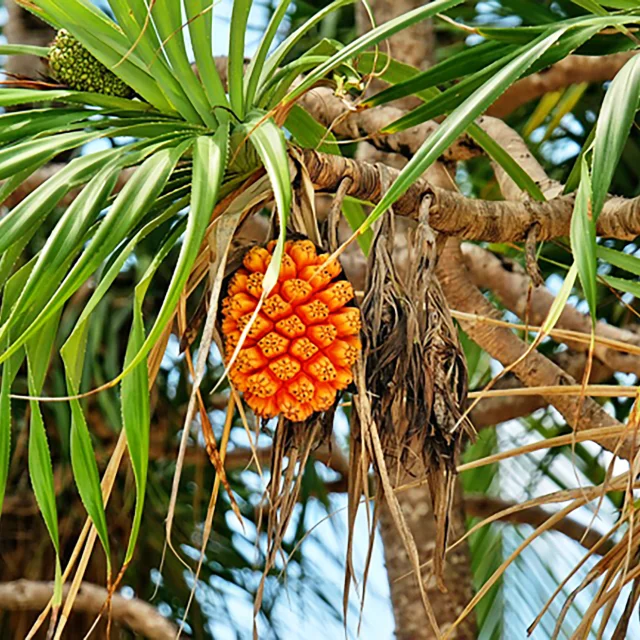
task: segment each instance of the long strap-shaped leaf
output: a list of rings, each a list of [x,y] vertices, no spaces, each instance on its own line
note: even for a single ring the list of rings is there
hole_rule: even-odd
[[[596,126],[592,167],[593,180],[592,184],[593,196],[593,219],[597,220],[608,194],[614,172],[617,166],[640,104],[640,56],[635,56],[629,60],[615,77],[606,93]]]
[[[47,137],[43,139],[28,140],[21,143],[15,144],[0,151],[0,180],[4,180],[14,174],[25,169],[31,164],[35,164],[53,158],[57,153],[80,146],[102,135],[102,132],[78,132],[66,133]]]
[[[328,73],[344,62],[352,58],[359,53],[377,44],[398,32],[430,17],[438,13],[443,12],[461,3],[464,0],[435,0],[422,7],[415,9],[385,23],[361,36],[343,48],[306,77],[304,81],[289,93],[283,101],[291,102],[304,93]]]
[[[109,539],[105,512],[100,485],[100,479],[90,434],[79,399],[70,400],[71,416],[70,447],[72,468],[75,482],[83,504],[95,528],[105,552],[108,576],[111,576],[111,563]],[[72,348],[61,352],[65,367],[68,393],[73,396],[79,392],[82,373],[81,368],[74,366],[75,355]],[[86,350],[87,331],[85,330],[74,345],[77,349],[82,351]]]
[[[212,48],[213,18],[212,14],[215,4],[214,0],[189,0],[184,4],[189,22],[189,27],[197,68],[208,99],[211,107],[220,106],[229,107],[229,102],[214,60]],[[216,114],[221,123],[227,120],[221,114]]]
[[[123,421],[127,439],[127,444],[133,469],[136,488],[136,506],[124,562],[125,567],[132,558],[141,524],[146,487],[149,451],[150,411],[149,392],[149,378],[147,362],[143,359],[123,381],[121,395]],[[144,344],[145,334],[142,312],[142,304],[145,292],[136,288],[133,321],[125,359],[125,368]]]
[[[247,72],[245,84],[246,88],[245,97],[246,103],[249,105],[253,104],[254,99],[260,78],[268,52],[290,4],[292,0],[280,0],[278,5],[271,18],[260,43],[258,50],[252,59]]]
[[[61,351],[67,371],[73,376],[79,376],[83,370],[87,354],[85,347],[87,333],[90,327],[89,323],[92,316],[96,311],[127,260],[140,241],[153,231],[171,219],[185,206],[186,202],[182,201],[174,204],[146,225],[131,239],[106,271],[84,308],[72,332]],[[154,264],[160,264],[175,245],[184,231],[184,220],[179,220],[175,225],[169,238],[163,245],[154,259]],[[121,417],[116,409],[114,419],[114,424],[118,423]],[[140,400],[144,402],[145,398],[141,396]]]
[[[530,49],[532,45],[528,44],[511,52],[502,60],[498,60],[486,68],[466,77],[461,81],[431,99],[425,104],[411,111],[395,121],[384,127],[383,131],[387,134],[402,131],[451,111],[464,100],[472,96],[481,86],[487,82],[511,60],[516,60]],[[603,23],[582,28],[578,28],[562,37],[558,43],[540,56],[537,62],[544,61],[544,67],[564,58],[599,32]],[[537,66],[535,61],[526,72],[532,71]]]
[[[302,25],[287,37],[275,50],[267,59],[262,69],[259,83],[260,91],[260,98],[262,98],[262,87],[264,83],[270,80],[277,69],[294,46],[314,27],[325,18],[333,12],[343,7],[356,1],[357,0],[335,0],[331,3],[313,15]]]
[[[97,106],[109,109],[122,110],[135,110],[144,112],[155,111],[153,106],[141,101],[94,93],[69,90],[44,90],[3,88],[0,92],[0,107],[55,101],[77,104]],[[164,117],[170,115],[165,113]]]
[[[10,396],[12,384],[17,374],[24,356],[24,350],[20,350],[4,364],[1,371],[2,377],[0,384],[0,515],[2,511],[2,506],[9,471],[11,436],[11,401]],[[6,321],[11,309],[30,274],[34,264],[33,260],[23,266],[11,277],[3,293],[2,304],[0,310],[0,322]],[[0,346],[6,348],[9,342],[9,335]]]
[[[19,364],[14,361],[18,358],[22,360],[22,353],[6,361],[0,370],[1,377],[0,384],[0,516],[1,518],[2,508],[6,487],[10,463],[11,437],[11,420],[12,412],[10,395],[13,382],[18,372]]]
[[[136,486],[136,506],[123,567],[127,566],[133,555],[141,524],[146,488],[149,452],[150,411],[149,376],[147,360],[143,358],[122,381],[121,405],[124,426],[127,438],[127,444],[133,469]],[[133,321],[125,358],[125,369],[129,367],[130,363],[143,346],[145,341],[145,333],[142,309],[146,293],[155,273],[176,243],[183,232],[183,225],[176,225],[136,287],[134,300]]]
[[[409,187],[453,142],[459,134],[463,131],[510,85],[521,76],[531,64],[559,39],[563,32],[559,30],[542,38],[531,48],[509,64],[453,112],[437,130],[421,147],[405,167],[360,228],[360,233],[370,227],[400,197],[404,194]]]
[[[5,44],[0,46],[0,55],[31,55],[39,57],[47,57],[50,49],[47,47],[19,44]]]
[[[187,56],[182,29],[183,19],[182,21],[181,3],[174,0],[156,0],[153,6],[152,14],[155,25],[162,40],[162,45],[168,57],[174,76],[180,80],[180,85],[202,121],[209,127],[214,128],[217,123],[210,111],[210,106],[203,88],[196,75]]]
[[[373,107],[423,91],[440,83],[458,79],[463,75],[465,79],[441,94],[437,101],[421,112],[415,111],[410,114],[411,120],[407,119],[402,129],[441,114],[447,111],[447,98],[451,96],[449,103],[455,105],[456,101],[469,96],[479,86],[519,53],[514,45],[498,42],[487,42],[468,49],[407,80],[386,89],[366,100],[362,105]],[[532,73],[552,64],[583,44],[607,26],[623,24],[637,19],[632,16],[608,16],[604,18],[585,18],[560,23],[556,28],[571,27],[572,31],[566,34],[557,45],[548,51],[535,62],[527,72]],[[384,58],[378,55],[378,70],[384,69]],[[537,30],[530,32],[532,41],[538,35]],[[371,54],[364,54],[364,63],[369,61]],[[360,70],[364,73],[368,71],[365,63]]]
[[[226,167],[229,141],[229,130],[227,125],[221,125],[214,136],[202,136],[197,139],[194,147],[192,200],[184,239],[175,270],[160,311],[143,345],[120,374],[119,379],[124,378],[145,358],[163,331],[166,324],[174,313],[184,286],[197,256],[216,203]]]
[[[29,278],[24,284],[17,300],[12,306],[9,317],[2,324],[2,336],[12,331],[15,335],[24,328],[25,323],[33,320],[38,313],[47,303],[64,276],[64,270],[74,257],[91,225],[98,215],[115,184],[120,168],[111,164],[98,173],[80,194],[67,210],[37,257]]]
[[[243,88],[245,39],[247,26],[252,0],[234,0],[231,21],[228,63],[228,89],[231,107],[238,119],[243,120],[245,115],[245,105]]]
[[[43,248],[36,257],[37,263],[29,280],[23,288],[20,296],[10,317],[0,324],[0,340],[10,331],[18,332],[31,323],[50,301],[52,295],[66,274],[70,263],[95,232],[98,227],[91,229],[91,225],[104,205],[118,172],[129,164],[136,164],[146,156],[162,148],[165,143],[143,144],[139,150],[125,153],[106,163],[101,171],[74,201],[60,219]],[[10,247],[3,253],[0,262],[0,291],[16,260],[39,227],[38,223],[26,229]],[[160,198],[154,206],[162,205],[163,198]],[[74,291],[69,289],[66,295],[71,296]],[[135,148],[140,145],[130,145]]]
[[[600,245],[597,245],[596,250],[596,256],[612,265],[636,275],[636,276],[640,276],[640,258],[634,255],[629,254]]]
[[[494,161],[498,163],[518,186],[536,200],[545,201],[544,195],[537,184],[509,153],[493,138],[488,134],[476,123],[472,121],[467,128],[467,132],[484,150]],[[381,53],[377,56],[365,52],[361,58],[361,65],[363,73],[372,73],[374,61],[376,65],[376,72],[387,82],[394,84],[406,82],[420,74],[416,68],[399,62]],[[416,96],[424,100],[432,100],[439,95],[439,91],[434,87],[428,87],[417,92]],[[358,241],[362,240],[364,236],[358,236]]]
[[[581,160],[583,165],[580,184],[577,192],[574,209],[571,221],[570,236],[573,255],[585,296],[588,303],[593,327],[595,328],[597,300],[597,289],[596,270],[597,266],[595,249],[596,245],[596,233],[595,222],[592,215],[591,191],[591,183],[588,165],[585,156]]]
[[[29,432],[28,461],[29,473],[35,497],[49,533],[56,555],[55,565],[54,604],[61,603],[62,591],[58,521],[52,463],[44,423],[38,401],[30,400],[31,414]],[[53,317],[43,328],[41,332],[25,345],[28,363],[28,386],[30,395],[35,396],[40,395],[45,380],[58,323],[57,317]]]
[[[131,52],[139,56],[146,66],[146,71],[156,78],[172,103],[179,104],[189,101],[179,80],[172,72],[165,58],[164,53],[148,8],[144,0],[108,0],[120,26],[128,37]]]
[[[172,105],[167,99],[162,89],[155,80],[145,69],[145,65],[135,52],[129,54],[130,44],[120,29],[91,3],[84,0],[66,0],[62,2],[55,0],[20,0],[25,7],[48,22],[65,28],[76,38],[101,62],[116,73],[124,82],[133,87],[149,102],[160,109],[170,111],[181,107],[188,113],[187,105]]]
[[[70,449],[73,473],[77,488],[86,510],[93,523],[104,550],[106,558],[108,575],[111,576],[111,561],[109,540],[104,505],[102,498],[99,475],[89,431],[80,402],[76,400],[70,400],[71,414]],[[66,213],[78,217],[80,229],[71,229],[63,237],[62,232],[70,220],[58,230],[59,235],[47,245],[34,271],[41,265],[49,260],[54,264],[59,260],[65,260],[74,247],[71,243],[84,233],[113,187],[117,176],[117,168],[107,167],[90,182]],[[65,368],[68,394],[73,395],[79,393],[82,374],[81,361],[75,357],[77,351],[85,352],[86,348],[87,333],[86,328],[75,341],[68,340],[61,352]],[[59,246],[59,257],[50,254]],[[55,287],[55,280],[45,289]]]
[[[0,220],[0,254],[4,253],[12,244],[20,239],[30,229],[44,221],[61,198],[75,186],[86,181],[119,153],[115,150],[107,150],[72,160],[63,170],[53,176],[34,191]]]
[[[92,114],[87,110],[79,108],[47,108],[5,113],[0,116],[0,145],[28,138],[46,131],[53,131],[58,127],[81,121],[87,121]]]
[[[466,76],[479,70],[511,53],[515,46],[497,42],[487,42],[479,45],[474,46],[446,59],[441,62],[403,82],[398,83],[379,92],[366,100],[363,105],[369,107],[378,106],[411,95],[440,84],[454,80],[458,81],[462,76]],[[378,66],[380,70],[384,68],[384,61],[379,58]],[[362,73],[366,73],[368,69],[358,66]]]
[[[13,341],[11,347],[0,356],[1,363],[41,327],[76,289],[100,264],[122,240],[140,221],[151,207],[166,183],[179,159],[191,143],[189,140],[176,148],[159,151],[149,158],[139,167],[118,196],[92,240],[54,295],[29,328]]]
[[[592,323],[595,324],[597,316],[597,273],[595,224],[607,197],[610,184],[625,145],[639,106],[640,94],[640,61],[637,56],[630,59],[616,76],[608,90],[596,125],[593,146],[593,157],[591,173],[584,153],[580,158],[580,178],[571,225],[571,245],[584,294],[589,306]],[[617,287],[629,292],[629,288]]]
[[[262,285],[264,295],[268,294],[277,282],[284,249],[287,225],[292,199],[291,179],[286,144],[282,130],[278,127],[272,119],[263,120],[259,115],[245,123],[245,128],[249,135],[249,139],[257,151],[267,172],[275,197],[279,223],[279,237],[270,263],[265,274]]]

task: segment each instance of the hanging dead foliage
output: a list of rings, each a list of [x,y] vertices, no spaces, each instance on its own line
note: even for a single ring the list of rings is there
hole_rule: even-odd
[[[437,528],[434,556],[434,574],[441,589],[445,589],[442,578],[457,461],[461,443],[473,427],[462,415],[467,393],[466,365],[456,330],[434,271],[438,254],[436,236],[428,224],[429,198],[424,199],[415,228],[406,237],[406,269],[402,272],[394,262],[394,244],[397,238],[392,215],[386,215],[377,231],[370,256],[367,284],[362,305],[364,352],[355,373],[357,393],[354,397],[355,414],[352,422],[351,483],[349,491],[349,520],[352,527],[359,501],[367,489],[366,469],[372,463],[377,481],[377,504],[384,499],[404,541],[419,581],[427,614],[435,626],[420,577],[417,550],[399,507],[393,488],[408,480],[425,479],[429,486]],[[351,578],[352,566],[347,562],[347,584]],[[371,534],[375,531],[377,509],[371,524]]]

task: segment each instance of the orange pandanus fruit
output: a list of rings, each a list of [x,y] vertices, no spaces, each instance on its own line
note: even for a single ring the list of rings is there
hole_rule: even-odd
[[[337,392],[345,389],[352,381],[351,368],[357,358],[361,345],[358,335],[361,327],[360,312],[353,304],[354,293],[352,285],[341,276],[342,270],[336,259],[325,265],[329,255],[317,252],[315,245],[309,240],[287,241],[277,284],[264,301],[230,370],[230,379],[256,415],[267,419],[279,415],[295,422],[303,421],[316,412],[326,411],[335,403]],[[243,266],[231,277],[222,306],[223,321],[222,328],[225,344],[225,360],[229,362],[238,344],[243,330],[251,320],[262,292],[262,279],[271,260],[275,241],[265,247],[252,247],[243,258]]]

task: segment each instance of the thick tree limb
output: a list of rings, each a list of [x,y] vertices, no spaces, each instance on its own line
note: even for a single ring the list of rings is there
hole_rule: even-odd
[[[477,245],[465,243],[461,248],[471,281],[478,287],[490,289],[505,307],[514,313],[522,320],[534,325],[542,324],[555,300],[554,296],[544,287],[534,287],[529,300],[530,280],[520,265],[508,259],[499,257]],[[612,370],[640,375],[640,356],[618,351],[596,343],[594,355]],[[591,320],[572,306],[567,305],[557,323],[559,328],[590,334],[591,329]],[[640,336],[631,331],[599,321],[596,326],[596,335],[640,346]],[[567,343],[574,351],[588,351],[588,344],[575,342]]]
[[[416,216],[421,200],[427,195],[432,198],[430,224],[438,232],[468,240],[482,240],[492,242],[517,242],[525,240],[532,227],[537,224],[537,240],[542,241],[568,235],[573,207],[573,196],[561,196],[546,202],[527,202],[490,201],[468,198],[457,192],[440,188],[424,180],[417,180],[393,206],[394,213],[412,218]],[[383,190],[380,174],[376,165],[360,161],[322,153],[307,149],[301,152],[311,178],[318,191],[334,193],[345,175],[354,179],[347,195],[375,203],[380,200]],[[640,199],[610,198],[597,221],[598,236],[631,240],[640,234]],[[34,174],[27,183],[5,201],[4,206],[12,207],[59,169],[59,165],[52,165]],[[394,180],[398,174],[397,170],[385,167],[389,177]],[[128,174],[123,172],[118,188],[126,181]],[[75,194],[69,193],[68,200],[72,200]]]
[[[398,154],[409,160],[439,126],[438,122],[431,120],[404,131],[392,134],[380,134],[381,129],[406,114],[407,110],[392,106],[384,106],[359,111],[354,104],[345,98],[337,97],[331,88],[317,87],[300,98],[300,104],[319,122],[341,138],[348,139],[364,138],[380,152]],[[562,191],[561,185],[549,179],[544,170],[519,134],[501,120],[488,116],[484,116],[477,119],[477,124],[503,147],[540,186],[547,197],[555,197]],[[440,161],[449,166],[457,162],[481,155],[484,150],[465,132],[441,156]],[[522,192],[505,172],[494,162],[494,169],[505,199],[522,199]],[[375,157],[362,156],[358,158],[370,162],[375,161]],[[389,165],[388,158],[381,156],[383,162]],[[436,186],[447,186],[436,182]],[[397,163],[390,163],[398,169]]]
[[[527,345],[508,329],[485,323],[467,322],[461,321],[462,326],[468,334],[480,347],[505,366],[514,365],[512,370],[525,385],[529,387],[567,385],[576,384],[575,380],[559,367],[536,350],[517,363],[527,352]],[[477,314],[496,317],[497,311],[471,282],[462,258],[458,242],[450,239],[444,249],[438,265],[438,274],[450,306],[459,310],[472,312]],[[544,398],[548,403],[553,405],[563,416],[568,424],[577,432],[589,428],[621,426],[619,422],[605,411],[602,407],[589,397],[581,398],[571,395],[557,395]],[[637,450],[637,442],[633,433],[625,437],[617,453],[621,457],[631,461]],[[609,450],[615,449],[616,443],[605,439],[597,442]]]
[[[422,198],[428,196],[432,198],[430,224],[437,232],[469,240],[482,240],[492,242],[523,242],[532,226],[538,225],[537,239],[541,241],[568,235],[573,207],[573,196],[562,196],[547,202],[522,202],[490,201],[468,198],[457,192],[440,189],[423,180],[417,180],[396,203],[393,208],[394,214],[416,218]],[[374,165],[347,158],[325,154],[311,150],[303,150],[302,154],[311,179],[318,191],[334,193],[345,175],[353,179],[347,195],[374,203],[378,203],[384,191],[378,168]],[[640,198],[627,199],[611,198],[606,203],[597,223],[598,236],[622,239],[633,239],[640,234]],[[398,177],[397,170],[385,168],[392,180]]]
[[[489,109],[487,114],[498,117],[505,117],[524,104],[547,93],[568,87],[573,84],[585,82],[602,82],[613,79],[622,67],[638,51],[631,51],[603,56],[588,56],[576,55],[570,56],[543,71],[524,78],[512,85]]]
[[[300,104],[319,122],[340,138],[349,139],[365,139],[380,151],[399,154],[411,158],[424,141],[437,130],[438,123],[431,120],[401,132],[389,135],[379,134],[380,129],[406,114],[406,110],[391,106],[380,107],[358,111],[350,101],[336,96],[332,89],[325,87],[318,87],[306,93],[300,100]],[[442,156],[442,161],[449,162],[468,159],[482,154],[482,150],[468,135],[462,135]]]
[[[154,607],[143,601],[136,598],[128,599],[116,594],[112,599],[111,618],[117,623],[150,640],[171,640],[176,637],[177,627],[157,611]],[[19,580],[0,584],[0,610],[9,611],[27,611],[43,609],[49,601],[53,592],[53,583],[28,580]],[[82,585],[74,603],[73,611],[96,615],[100,612],[108,593],[106,589],[85,581]]]
[[[520,166],[539,187],[548,200],[562,194],[563,186],[556,181],[549,179],[546,172],[529,148],[520,134],[501,120],[486,116],[477,119],[477,124],[507,151]],[[494,172],[505,200],[529,200],[528,195],[519,187],[499,164],[492,160]]]

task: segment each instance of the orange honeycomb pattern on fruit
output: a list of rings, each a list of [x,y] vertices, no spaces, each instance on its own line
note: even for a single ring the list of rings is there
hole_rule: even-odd
[[[324,265],[330,255],[318,252],[310,240],[295,240],[286,242],[278,282],[264,302],[255,319],[229,373],[232,383],[242,392],[247,403],[258,416],[268,418],[280,415],[297,422],[305,420],[315,412],[327,410],[334,404],[337,392],[346,388],[353,381],[351,370],[361,348],[359,334],[361,327],[360,312],[356,307],[348,305],[354,297],[353,287],[348,281],[338,278],[343,271],[336,260]],[[230,279],[226,297],[222,303],[222,330],[225,342],[225,360],[229,362],[239,342],[240,335],[251,320],[262,292],[262,279],[271,261],[275,241],[265,247],[255,246],[244,255],[243,265]]]

